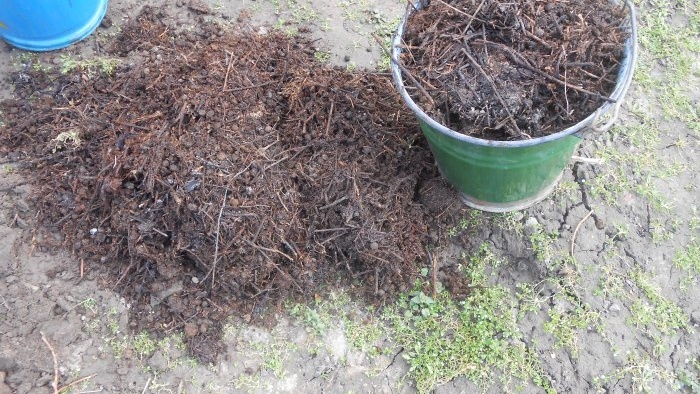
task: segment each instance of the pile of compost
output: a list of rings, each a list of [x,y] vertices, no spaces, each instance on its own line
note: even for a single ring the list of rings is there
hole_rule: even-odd
[[[541,1],[535,0],[504,2],[489,0],[433,0],[426,8],[412,12],[407,22],[404,35],[404,49],[401,61],[411,97],[435,120],[454,130],[473,137],[492,140],[523,140],[553,134],[579,122],[594,112],[607,101],[612,101],[608,96],[614,89],[628,33],[625,26],[626,12],[621,4],[604,0]]]
[[[86,275],[99,275],[103,282],[133,300],[134,329],[155,328],[165,333],[184,328],[193,354],[210,361],[216,354],[215,328],[232,312],[252,319],[290,297],[311,297],[336,286],[340,274],[379,304],[410,286],[425,263],[425,247],[434,213],[421,204],[421,184],[438,176],[412,116],[394,92],[389,75],[363,72],[347,73],[317,63],[311,42],[278,34],[226,33],[214,24],[175,34],[156,10],[146,7],[141,16],[125,27],[110,52],[126,58],[113,73],[80,71],[68,73],[26,71],[16,75],[16,100],[2,102],[5,126],[0,130],[0,154],[22,158],[24,172],[35,186],[40,223],[61,233],[63,242],[80,260]]]

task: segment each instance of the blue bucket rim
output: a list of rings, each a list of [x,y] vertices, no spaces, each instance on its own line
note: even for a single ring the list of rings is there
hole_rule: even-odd
[[[75,30],[66,32],[62,35],[51,38],[27,38],[15,36],[6,33],[0,35],[0,37],[10,45],[18,49],[36,52],[45,52],[63,49],[88,37],[97,29],[106,15],[108,8],[109,0],[90,0],[95,2],[95,10],[88,21],[87,19],[84,24]]]
[[[596,111],[578,123],[556,133],[545,136],[525,140],[509,141],[490,140],[473,137],[453,130],[436,121],[422,110],[413,100],[408,93],[404,84],[401,70],[398,65],[398,60],[402,51],[403,36],[406,23],[412,13],[421,9],[421,2],[409,4],[393,37],[390,57],[392,78],[400,94],[410,109],[415,113],[419,120],[439,132],[460,141],[482,146],[510,148],[517,148],[537,145],[566,137],[589,129],[598,118],[604,115],[613,107],[620,104],[631,84],[634,70],[636,66],[638,49],[637,45],[638,37],[636,13],[634,6],[629,0],[624,0],[628,13],[628,19],[622,23],[629,23],[630,35],[626,42],[622,61],[615,88],[610,96],[614,103],[606,102]]]

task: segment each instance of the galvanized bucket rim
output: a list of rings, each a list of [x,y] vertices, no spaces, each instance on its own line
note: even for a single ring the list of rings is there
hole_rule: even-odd
[[[508,141],[488,140],[469,136],[451,129],[438,122],[428,115],[413,100],[408,93],[404,84],[401,70],[398,65],[399,57],[402,51],[402,40],[406,23],[410,15],[416,10],[420,10],[421,2],[408,6],[406,11],[393,37],[390,56],[391,66],[391,73],[395,84],[400,94],[410,109],[415,113],[419,120],[441,133],[461,141],[482,146],[509,148],[516,148],[537,145],[566,137],[570,135],[583,132],[595,126],[594,123],[611,109],[615,107],[619,108],[632,81],[632,77],[637,59],[637,25],[635,8],[629,0],[624,0],[628,13],[628,19],[622,23],[629,23],[630,36],[627,40],[615,88],[610,96],[614,103],[606,102],[596,111],[578,123],[556,133],[549,135],[526,140]]]

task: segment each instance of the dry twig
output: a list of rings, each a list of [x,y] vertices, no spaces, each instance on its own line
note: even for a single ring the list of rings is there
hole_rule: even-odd
[[[223,198],[217,220],[215,235],[215,246],[213,259],[212,266],[209,272],[202,280],[203,283],[211,273],[212,280],[211,278],[212,288],[213,288],[215,284],[215,273],[218,261],[219,248],[220,232],[221,219],[226,202],[228,194],[228,190],[226,190]]]
[[[577,225],[572,235],[572,237],[570,245],[570,256],[572,257],[574,256],[574,252],[576,237],[580,228],[582,224],[595,212],[592,210],[587,213],[587,214]]]
[[[53,347],[46,338],[44,333],[40,331],[41,339],[46,345],[49,349],[51,353],[53,361],[54,375],[53,381],[52,381],[51,385],[55,394],[59,394],[58,383],[59,376],[58,367],[58,362],[56,354]]]
[[[97,374],[93,374],[76,380],[59,388],[58,391],[61,392],[70,388],[73,386],[97,376]]]

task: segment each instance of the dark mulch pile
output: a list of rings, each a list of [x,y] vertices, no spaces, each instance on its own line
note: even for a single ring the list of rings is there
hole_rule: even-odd
[[[418,89],[410,90],[412,97],[435,119],[453,129],[475,137],[496,140],[521,140],[549,135],[579,122],[600,107],[614,88],[627,34],[624,27],[625,13],[622,6],[607,0],[540,1],[536,0],[505,2],[490,0],[433,0],[426,9],[416,12],[409,18],[404,36],[406,50],[400,60],[411,75],[418,80],[425,93]],[[407,80],[407,86],[416,86]]]
[[[254,319],[268,306],[278,305],[288,296],[309,297],[335,285],[340,271],[379,304],[410,285],[424,265],[429,224],[450,205],[442,201],[441,213],[420,203],[435,186],[437,174],[413,117],[400,101],[388,75],[345,72],[326,68],[315,62],[310,42],[281,35],[226,34],[213,25],[175,35],[162,21],[168,19],[148,7],[135,22],[125,27],[112,52],[141,60],[107,75],[23,73],[16,80],[18,100],[2,102],[6,125],[0,132],[0,154],[21,155],[38,191],[36,197],[42,223],[63,233],[66,245],[83,261],[87,273],[106,272],[105,283],[135,300],[135,329],[154,328],[167,332],[185,327],[191,351],[207,361],[216,356],[215,327],[233,311]],[[431,189],[422,194],[424,179]]]

